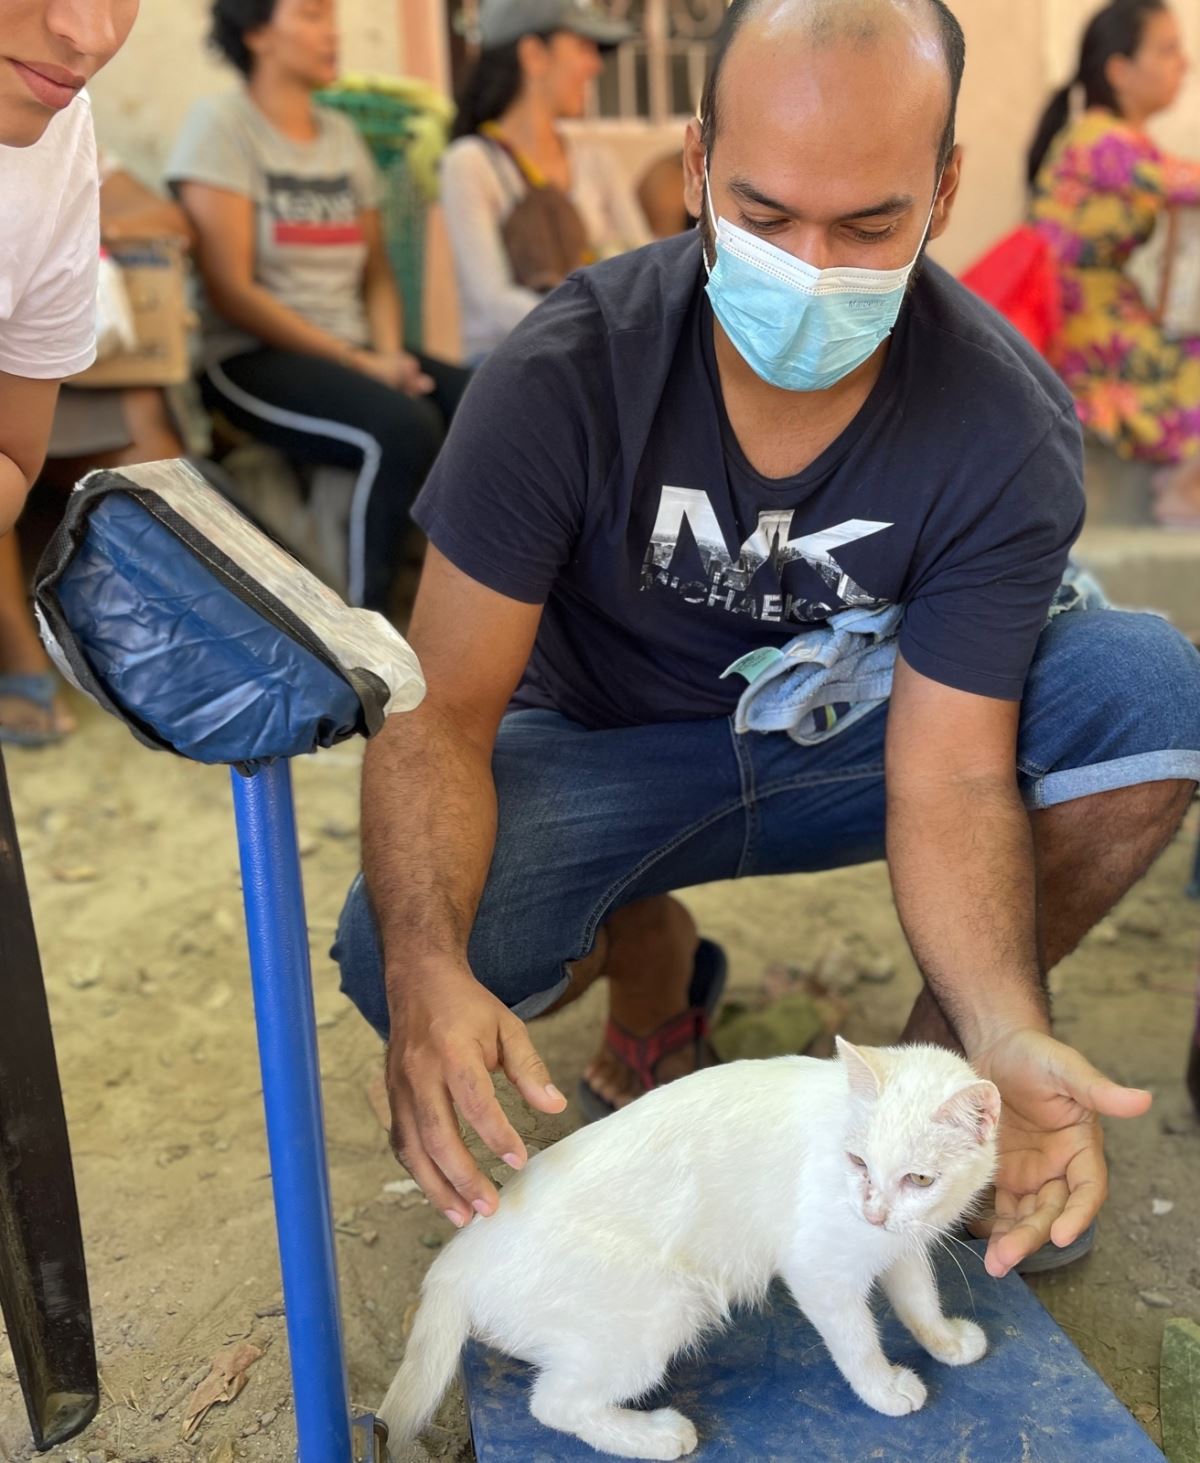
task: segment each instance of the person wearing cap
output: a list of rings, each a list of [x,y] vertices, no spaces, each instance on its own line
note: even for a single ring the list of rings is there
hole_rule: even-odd
[[[925,983],[901,1038],[961,1049],[1004,1098],[987,1270],[1059,1265],[1086,1251],[1107,1185],[1100,1118],[1144,1115],[1152,1096],[1111,1081],[1052,1033],[1046,976],[1143,874],[1176,832],[1200,780],[1200,654],[1162,618],[1107,608],[1065,608],[1063,578],[1083,516],[1081,435],[1070,393],[1024,339],[924,254],[949,225],[962,168],[954,115],[965,59],[963,32],[943,0],[734,0],[719,35],[701,114],[685,130],[686,201],[700,228],[576,273],[484,362],[413,513],[431,542],[410,631],[429,689],[417,711],[393,718],[368,746],[363,773],[363,868],[341,916],[335,949],[344,987],[387,1042],[393,1148],[435,1206],[459,1226],[506,1203],[461,1139],[459,1115],[504,1162],[520,1168],[528,1149],[491,1085],[502,1070],[532,1109],[555,1114],[565,1105],[525,1026],[607,977],[611,1019],[578,1094],[586,1116],[601,1115],[711,1059],[704,1035],[723,983],[724,959],[672,892],[711,881],[809,872],[887,857],[896,907]],[[853,640],[857,625],[870,687],[820,718],[754,730],[741,697],[804,680],[803,654]]]
[[[483,0],[479,15],[480,54],[459,95],[453,142],[441,162],[442,203],[454,260],[465,359],[476,362],[497,346],[542,298],[542,291],[518,280],[504,242],[503,225],[530,188],[550,183],[565,195],[578,213],[590,259],[604,258],[648,243],[652,235],[629,182],[612,153],[600,143],[563,134],[559,123],[583,116],[588,87],[601,70],[601,51],[630,36],[629,27],[604,17],[588,0]]]

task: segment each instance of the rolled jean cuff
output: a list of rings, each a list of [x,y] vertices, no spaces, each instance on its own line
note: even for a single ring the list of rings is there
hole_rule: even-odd
[[[1052,772],[1034,780],[1023,791],[1025,806],[1031,810],[1043,809],[1092,795],[1147,783],[1167,781],[1200,782],[1200,750],[1170,749],[1137,754],[1100,763]]]
[[[513,1013],[524,1021],[530,1021],[541,1015],[554,1005],[566,992],[570,984],[570,977],[568,969],[564,967],[562,978],[555,986],[529,995],[512,1007]]]

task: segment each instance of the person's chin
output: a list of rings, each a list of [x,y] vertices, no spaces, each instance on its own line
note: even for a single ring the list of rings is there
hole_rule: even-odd
[[[56,114],[53,109],[41,105],[28,96],[16,97],[5,95],[0,90],[0,145],[19,149],[32,146],[41,140]]]
[[[336,67],[325,63],[318,63],[303,71],[298,70],[295,74],[305,87],[311,92],[327,89],[334,85],[338,78],[338,72]]]

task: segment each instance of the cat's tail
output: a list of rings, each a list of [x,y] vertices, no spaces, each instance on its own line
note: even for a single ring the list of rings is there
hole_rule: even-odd
[[[389,1430],[389,1451],[410,1442],[428,1425],[453,1377],[461,1349],[469,1333],[469,1313],[462,1276],[433,1266],[422,1289],[422,1297],[402,1363],[377,1414]]]

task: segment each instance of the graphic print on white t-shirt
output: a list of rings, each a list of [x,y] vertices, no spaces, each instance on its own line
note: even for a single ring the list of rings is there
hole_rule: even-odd
[[[265,174],[266,208],[271,220],[271,240],[276,246],[331,247],[361,244],[365,241],[360,219],[360,206],[351,175],[347,172],[321,177],[269,171]]]
[[[853,518],[816,532],[790,537],[796,508],[773,509],[760,512],[756,529],[740,547],[727,542],[708,494],[704,490],[664,485],[642,568],[640,589],[664,588],[680,595],[687,602],[769,622],[817,623],[846,608],[883,608],[888,602],[854,580],[833,557],[836,549],[894,527],[891,523]],[[815,596],[817,578],[830,594],[810,598],[797,574],[790,574],[791,592],[784,592],[783,574],[791,565],[804,565],[803,578],[811,579]],[[703,577],[689,576],[685,528],[693,541]]]

